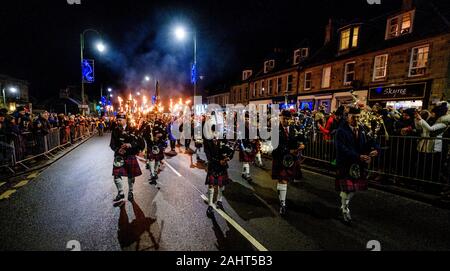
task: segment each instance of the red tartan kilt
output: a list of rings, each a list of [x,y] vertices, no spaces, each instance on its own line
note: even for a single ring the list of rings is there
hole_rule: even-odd
[[[354,180],[346,178],[344,179],[336,179],[335,183],[336,189],[336,191],[347,192],[367,191],[368,189],[368,180],[366,179],[360,179]]]
[[[155,155],[151,150],[151,149],[147,151],[147,159],[153,161],[153,160],[158,161],[162,161],[164,158],[164,149],[160,148],[160,153]]]
[[[125,160],[125,162],[124,166],[119,168],[115,167],[113,169],[113,176],[122,177],[137,177],[142,175],[142,171],[141,171],[139,163],[135,155],[132,156],[128,156]]]
[[[254,150],[250,153],[245,152],[241,150],[240,149],[239,156],[239,161],[242,162],[247,162],[249,163],[254,161],[256,157],[256,151]]]
[[[206,182],[205,183],[206,185],[223,187],[224,186],[228,185],[230,182],[228,175],[222,175],[216,176],[208,174],[206,178]]]
[[[298,179],[300,179],[302,174],[301,171],[301,165],[300,161],[297,160],[294,165],[290,168],[286,168],[283,164],[283,161],[280,159],[273,159],[272,164],[272,178],[273,180],[288,181],[292,181],[297,178]]]

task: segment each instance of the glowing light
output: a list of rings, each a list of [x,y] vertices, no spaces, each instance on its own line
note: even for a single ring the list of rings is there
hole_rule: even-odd
[[[179,41],[185,40],[186,36],[187,36],[187,32],[186,31],[183,27],[179,26],[177,28],[176,26],[174,33],[175,33],[175,37],[179,40],[181,40]]]
[[[108,92],[112,92],[112,88],[108,88]]]
[[[98,42],[96,46],[98,51],[101,53],[103,53],[106,49],[106,47],[104,43],[100,42]]]
[[[18,92],[17,88],[13,87],[9,88],[9,91],[12,93],[17,93]]]
[[[149,82],[150,81],[150,77],[149,76],[145,76],[145,81]]]

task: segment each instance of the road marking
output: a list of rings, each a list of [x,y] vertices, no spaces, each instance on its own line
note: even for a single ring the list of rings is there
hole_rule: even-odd
[[[19,188],[24,186],[27,185],[29,181],[28,180],[24,180],[20,182],[14,186],[12,187],[16,188]]]
[[[245,238],[259,251],[268,251],[268,249],[266,248],[252,236],[248,232],[227,214],[221,210],[216,208],[216,206],[213,206],[214,210],[221,216],[232,226]],[[196,191],[200,193],[200,197],[205,201],[208,201],[208,198],[196,187],[188,180],[188,182]],[[176,174],[180,177],[182,177],[182,175],[175,170],[166,160],[165,164]]]
[[[0,185],[0,187],[6,184],[6,182],[1,182]]]
[[[178,174],[178,177],[182,177],[182,175],[177,171],[166,161],[164,162],[166,166],[167,165],[177,176]]]
[[[9,190],[7,191],[1,195],[0,196],[0,200],[7,199],[13,194],[17,191],[15,190]]]
[[[35,172],[31,174],[26,178],[28,179],[32,179],[37,178],[37,177],[39,173],[37,172]]]

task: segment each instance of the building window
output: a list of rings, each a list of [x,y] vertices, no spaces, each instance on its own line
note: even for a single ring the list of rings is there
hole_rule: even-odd
[[[387,26],[386,35],[386,39],[394,38],[398,37],[402,35],[408,34],[412,32],[413,21],[414,15],[414,11],[409,11],[411,12],[404,13],[398,16],[388,19]]]
[[[331,66],[328,66],[323,68],[322,81],[322,88],[328,88],[330,87],[331,77]]]
[[[359,33],[360,27],[358,26],[354,26],[356,27],[351,27],[341,31],[340,36],[340,51],[346,50],[352,48],[356,48],[358,45]]]
[[[288,92],[292,91],[293,79],[293,75],[288,75],[287,78],[286,92]]]
[[[253,97],[256,97],[257,90],[258,86],[258,84],[256,81],[254,84],[253,95]]]
[[[271,79],[269,80],[268,81],[268,95],[272,95],[273,93],[273,80]]]
[[[384,55],[375,56],[374,67],[373,81],[386,79],[387,73],[388,54],[384,54]]]
[[[243,70],[243,75],[242,80],[244,81],[248,79],[250,76],[251,78],[252,72],[252,70],[245,70],[244,72]]]
[[[240,87],[239,92],[239,96],[238,101],[241,101],[242,99],[242,90]]]
[[[312,73],[310,72],[306,72],[305,75],[304,89],[307,90],[311,90],[312,86]]]
[[[429,52],[429,45],[425,45],[425,46],[416,47],[412,49],[411,59],[410,64],[409,75],[410,77],[421,76],[425,74],[427,69],[428,64]]]
[[[292,64],[296,65],[300,63],[301,61],[309,56],[309,48],[301,48],[294,51],[294,63]]]
[[[276,93],[279,94],[281,92],[282,88],[282,78],[280,77],[281,78],[277,78],[277,86]]]
[[[270,61],[265,61],[264,66],[264,73],[267,73],[272,70],[275,66],[275,60],[268,60]]]
[[[246,86],[245,94],[246,96],[246,100],[249,100],[249,88],[250,87]]]
[[[260,97],[264,96],[265,92],[265,82],[263,79],[261,82],[260,96],[262,96]]]
[[[345,64],[344,82],[344,85],[351,85],[352,83],[355,79],[355,62],[349,62]]]

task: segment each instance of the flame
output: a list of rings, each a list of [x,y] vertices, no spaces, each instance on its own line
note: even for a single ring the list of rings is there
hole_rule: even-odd
[[[189,101],[186,101],[186,105],[190,105],[192,101],[191,100],[187,100]]]

